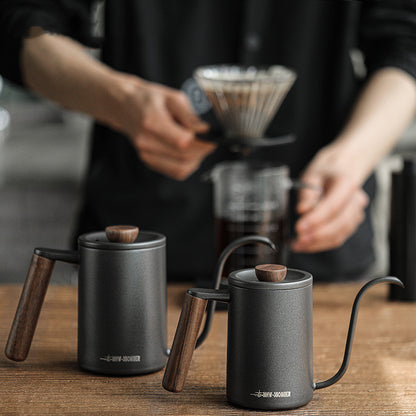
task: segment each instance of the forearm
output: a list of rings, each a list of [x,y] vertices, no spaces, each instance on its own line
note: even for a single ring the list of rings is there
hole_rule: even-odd
[[[208,126],[194,114],[192,107],[186,95],[178,90],[144,80],[136,76],[116,71],[89,56],[80,44],[64,36],[40,33],[38,28],[32,28],[30,37],[24,41],[21,57],[23,79],[30,88],[41,95],[67,108],[85,113],[121,132],[127,136],[143,162],[154,170],[179,180],[185,179],[197,169],[204,158],[216,148],[213,144],[199,141],[196,135],[207,131]]]
[[[416,113],[416,82],[410,75],[398,69],[392,68],[385,68],[377,72],[371,77],[359,98],[347,123],[337,139],[321,151],[318,157],[326,160],[326,165],[336,170],[341,174],[346,174],[359,184],[363,183],[383,157],[391,151]]]
[[[28,87],[40,95],[47,98],[68,109],[85,113],[116,128],[116,115],[114,111],[118,102],[122,100],[123,87],[124,83],[118,82],[119,74],[87,54],[83,47],[78,43],[67,37],[59,35],[44,33],[39,34],[40,29],[34,27],[30,37],[25,39],[21,54],[21,64],[24,81]]]

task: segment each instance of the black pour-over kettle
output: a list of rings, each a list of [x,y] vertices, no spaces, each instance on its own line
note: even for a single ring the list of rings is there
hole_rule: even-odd
[[[352,311],[343,362],[338,372],[328,380],[319,382],[313,381],[312,302],[312,275],[304,270],[288,269],[285,276],[285,267],[271,265],[235,271],[228,276],[228,288],[218,289],[223,265],[228,255],[236,248],[243,244],[253,242],[252,237],[245,237],[234,242],[225,249],[219,264],[216,289],[191,289],[187,291],[186,296],[163,381],[164,389],[179,393],[183,388],[194,349],[204,341],[208,333],[216,301],[228,303],[227,385],[227,399],[234,404],[254,409],[285,409],[299,407],[311,401],[314,390],[332,385],[343,376],[348,366],[359,303],[365,291],[376,284],[385,282],[403,286],[402,282],[395,277],[384,277],[371,280],[362,287],[355,299]],[[211,301],[204,328],[198,340],[199,330],[208,301]],[[270,240],[256,241],[265,243],[271,246]]]
[[[34,252],[6,347],[6,355],[10,360],[21,361],[26,359],[29,351],[42,305],[53,269],[56,260],[79,265],[78,292],[78,363],[81,368],[93,372],[111,375],[125,375],[142,374],[160,370],[165,366],[167,358],[166,264],[165,255],[166,238],[162,234],[148,231],[138,231],[138,227],[128,226],[110,226],[105,231],[83,234],[78,239],[78,251],[37,248]]]

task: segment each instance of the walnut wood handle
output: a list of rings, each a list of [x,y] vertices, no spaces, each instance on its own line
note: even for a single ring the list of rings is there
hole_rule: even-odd
[[[55,261],[33,254],[32,258],[26,279],[19,302],[6,346],[5,353],[8,358],[15,361],[21,361],[25,360],[28,354],[35,330],[40,312],[51,276]]]
[[[191,295],[187,292],[179,320],[170,355],[167,364],[162,384],[165,389],[169,391],[176,392],[182,391],[193,355],[199,331],[206,307],[208,301]]]

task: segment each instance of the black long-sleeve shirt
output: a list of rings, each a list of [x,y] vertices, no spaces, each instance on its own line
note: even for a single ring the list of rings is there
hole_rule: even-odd
[[[180,1],[156,0],[106,0],[104,34],[102,41],[102,60],[113,68],[140,76],[145,79],[186,90],[196,109],[203,111],[190,79],[195,68],[202,65],[221,63],[234,63],[260,65],[280,64],[295,69],[298,79],[268,130],[270,137],[293,132],[297,138],[295,143],[266,151],[261,157],[289,164],[293,176],[297,176],[317,151],[331,141],[343,126],[363,80],[355,75],[350,52],[358,48],[363,52],[369,75],[378,69],[390,66],[400,68],[416,78],[416,0],[370,0],[366,1],[318,0],[184,0]],[[79,232],[95,230],[114,223],[131,223],[166,234],[168,238],[168,271],[170,279],[191,279],[208,276],[212,271],[215,255],[211,184],[201,181],[201,174],[219,161],[236,156],[222,147],[205,160],[200,169],[187,180],[178,182],[148,169],[139,158],[127,138],[103,125],[95,124],[90,163],[85,184],[85,199]],[[93,45],[95,40],[91,35],[91,15],[92,1],[72,0],[0,0],[0,73],[15,83],[22,84],[19,57],[22,40],[31,26],[41,26],[50,31],[68,35],[87,45]],[[318,278],[335,280],[361,273],[373,260],[371,224],[368,217],[342,248],[312,255],[292,254],[288,265],[309,270]],[[374,192],[374,184],[371,178],[364,186],[371,197]],[[201,116],[216,126],[211,111]]]

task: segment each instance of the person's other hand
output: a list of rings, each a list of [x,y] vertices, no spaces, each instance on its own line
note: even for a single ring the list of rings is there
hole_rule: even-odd
[[[197,135],[207,132],[210,128],[193,111],[187,96],[181,91],[172,89],[159,84],[151,83],[129,75],[120,75],[123,79],[124,99],[117,111],[117,116],[114,123],[115,127],[127,134],[143,162],[156,171],[178,180],[186,179],[198,168],[203,159],[215,149],[216,145],[196,139]]]
[[[311,186],[301,189],[296,209],[300,217],[295,226],[297,237],[292,246],[292,251],[310,253],[333,249],[341,246],[355,231],[364,218],[369,199],[367,195],[356,181],[347,174],[335,170],[324,161],[318,159],[313,161],[302,176],[302,182]]]

